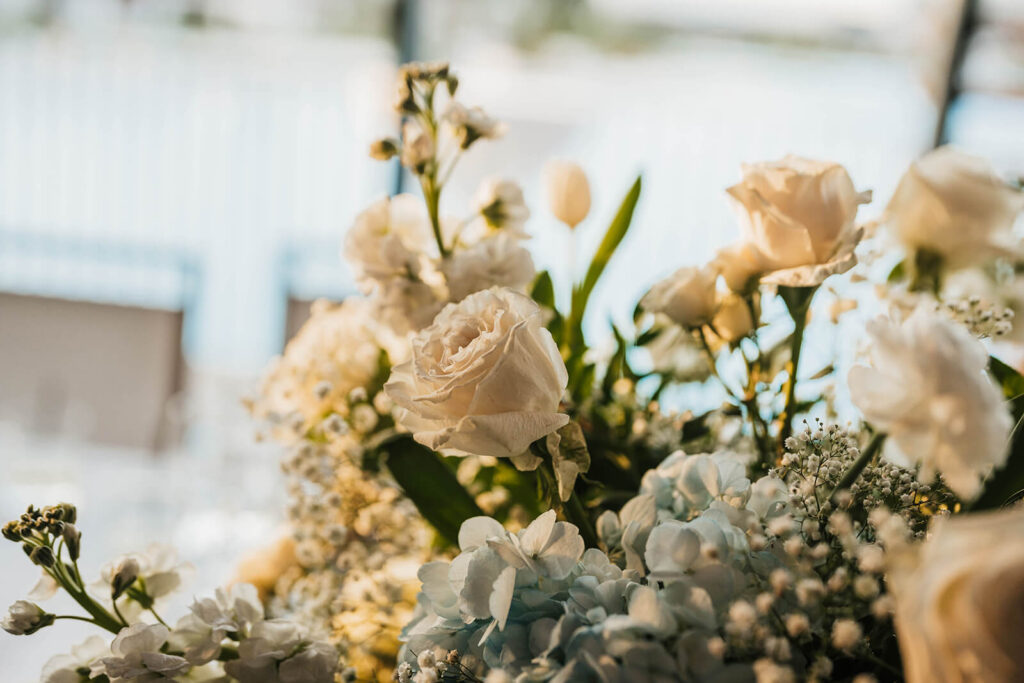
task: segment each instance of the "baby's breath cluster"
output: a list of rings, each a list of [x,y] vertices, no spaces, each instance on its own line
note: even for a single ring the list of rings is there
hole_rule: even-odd
[[[975,336],[979,338],[998,338],[1009,334],[1013,328],[1014,311],[1006,306],[988,304],[983,301],[981,297],[974,295],[959,300],[943,302],[938,306],[939,310],[964,326]]]

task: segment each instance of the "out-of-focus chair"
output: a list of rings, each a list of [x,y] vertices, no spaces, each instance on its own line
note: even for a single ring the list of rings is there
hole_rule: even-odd
[[[152,451],[174,443],[181,425],[173,417],[175,401],[186,379],[182,339],[196,273],[185,256],[168,251],[83,242],[63,237],[4,233],[0,235],[0,421],[12,422],[28,433],[48,437],[62,437]]]

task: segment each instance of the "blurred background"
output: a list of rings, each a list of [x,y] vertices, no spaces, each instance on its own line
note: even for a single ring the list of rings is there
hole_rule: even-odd
[[[461,78],[460,97],[508,122],[504,140],[476,146],[450,183],[445,211],[463,213],[480,178],[495,172],[522,182],[531,209],[536,263],[566,280],[566,237],[542,206],[539,171],[550,156],[578,159],[589,172],[596,202],[579,240],[593,245],[636,172],[644,172],[644,192],[633,228],[596,295],[592,335],[602,334],[607,317],[626,318],[646,286],[680,265],[702,263],[737,233],[723,190],[738,179],[740,163],[795,153],[844,163],[860,189],[874,189],[876,215],[911,158],[946,141],[989,158],[1004,172],[1024,176],[1024,4],[1017,0],[717,0],[18,0],[0,2],[0,517],[10,519],[29,503],[77,502],[86,541],[85,568],[156,539],[175,543],[197,567],[196,593],[229,579],[240,556],[277,538],[283,494],[277,472],[278,448],[260,443],[240,400],[255,390],[261,370],[305,318],[310,300],[344,297],[355,289],[338,252],[346,227],[368,201],[404,187],[396,167],[367,158],[368,142],[398,128],[391,106],[395,68],[411,59],[448,59]],[[64,623],[29,639],[0,635],[3,681],[33,681],[48,655],[63,650],[85,631]],[[12,543],[0,548],[0,603],[22,598],[37,576]]]

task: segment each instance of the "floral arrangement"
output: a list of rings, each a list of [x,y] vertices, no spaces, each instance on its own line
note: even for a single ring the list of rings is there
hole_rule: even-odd
[[[795,157],[744,166],[740,182],[726,190],[740,221],[740,238],[706,265],[682,267],[643,295],[628,326],[611,325],[609,345],[590,345],[583,327],[590,296],[629,230],[642,188],[639,177],[629,189],[572,292],[557,293],[550,273],[537,271],[524,243],[529,212],[515,182],[485,178],[466,219],[442,215],[442,192],[463,153],[502,132],[502,124],[457,100],[458,80],[446,64],[411,64],[400,71],[396,109],[403,119],[400,137],[373,142],[371,156],[400,161],[422,192],[379,200],[357,216],[343,247],[364,295],[318,306],[272,368],[251,407],[271,438],[284,443],[293,537],[255,569],[269,615],[294,620],[338,649],[340,680],[503,681],[1014,681],[1024,675],[1019,607],[1024,594],[1024,451],[1024,375],[996,357],[1016,337],[1017,273],[1024,261],[1014,224],[1024,207],[1022,189],[1000,179],[987,163],[948,147],[915,160],[877,221],[857,220],[860,206],[870,201],[841,165]],[[264,609],[245,588],[214,601],[239,624],[222,628],[197,606],[187,624],[146,637],[148,651],[234,676],[258,624]],[[549,209],[568,231],[586,229],[592,196],[584,171],[568,161],[544,168]],[[330,647],[302,642],[271,661],[282,681],[287,663],[313,671]],[[851,360],[815,342],[830,331],[858,335],[862,344]],[[4,628],[27,632],[55,617],[17,604]],[[203,637],[205,661],[191,662],[185,633],[213,633],[219,650]],[[148,578],[126,594],[146,609]],[[55,525],[42,532],[42,548],[66,531]],[[693,390],[716,403],[708,410],[692,400]]]
[[[84,621],[114,636],[111,642],[96,634],[66,653],[49,659],[39,679],[45,683],[76,683],[80,681],[238,681],[248,683],[329,683],[334,680],[339,656],[332,644],[312,639],[304,625],[284,619],[267,619],[255,587],[245,583],[217,590],[213,598],[196,599],[187,613],[172,627],[158,614],[169,595],[179,589],[191,566],[178,563],[173,549],[155,544],[147,552],[127,555],[105,565],[98,580],[87,586],[79,569],[82,533],[77,529],[77,509],[72,505],[64,503],[40,509],[31,507],[17,519],[2,526],[3,537],[20,545],[31,562],[42,569],[41,579],[28,597],[36,601],[46,600],[62,589],[82,610],[83,614],[54,614],[27,600],[16,601],[0,624],[4,630],[13,635],[30,635],[61,620]]]

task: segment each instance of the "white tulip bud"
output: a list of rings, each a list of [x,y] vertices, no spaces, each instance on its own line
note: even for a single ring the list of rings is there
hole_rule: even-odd
[[[543,172],[543,180],[550,210],[555,217],[569,227],[574,228],[585,219],[590,210],[591,204],[590,188],[586,174],[578,164],[569,161],[551,160],[545,166]]]

